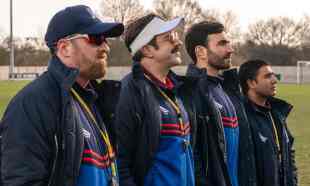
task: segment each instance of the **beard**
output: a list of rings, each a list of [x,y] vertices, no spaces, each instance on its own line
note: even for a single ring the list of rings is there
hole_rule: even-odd
[[[226,56],[222,57],[209,50],[208,57],[208,61],[209,65],[218,70],[225,70],[230,68],[232,64],[231,63],[231,54],[227,54]]]
[[[86,63],[83,69],[80,69],[80,75],[86,79],[93,80],[97,79],[102,78],[106,75],[107,67],[107,58],[103,59],[102,58],[98,58],[90,60],[91,59],[84,58],[83,62]]]
[[[106,75],[107,67],[108,55],[108,51],[102,51],[98,52],[93,56],[91,56],[95,54],[91,53],[87,55],[85,51],[78,45],[72,42],[74,47],[76,51],[75,56],[76,63],[78,64],[79,72],[79,76],[86,80],[93,80],[97,79],[102,78]]]
[[[97,62],[93,65],[90,68],[88,72],[89,79],[93,79],[91,80],[102,78],[105,76],[107,68],[107,64],[106,60],[103,64],[103,62]]]

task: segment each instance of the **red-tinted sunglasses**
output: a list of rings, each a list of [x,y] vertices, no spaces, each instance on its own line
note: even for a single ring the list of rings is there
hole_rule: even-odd
[[[84,34],[73,34],[75,35],[71,35],[64,38],[64,40],[68,40],[67,41],[75,39],[82,38],[86,39],[86,40],[89,44],[97,46],[101,46],[103,42],[104,43],[108,43],[107,42],[106,38],[102,35],[92,35],[88,34],[90,35]]]

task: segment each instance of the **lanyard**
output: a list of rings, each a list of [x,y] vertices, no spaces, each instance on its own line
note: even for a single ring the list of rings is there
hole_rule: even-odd
[[[175,111],[177,115],[177,116],[180,126],[182,133],[185,133],[184,129],[185,129],[184,123],[182,118],[181,111],[181,110],[177,102],[178,101],[173,101],[166,93],[157,86],[155,86],[159,92],[171,105]],[[150,77],[145,74],[145,77],[151,81],[152,81]]]
[[[102,130],[101,129],[98,124],[97,121],[92,113],[90,109],[85,102],[72,87],[71,90],[71,91],[76,99],[89,117],[90,119],[91,117],[92,122],[99,131],[107,147],[108,151],[108,156],[111,162],[112,178],[112,182],[113,180],[115,181],[117,175],[116,173],[116,169],[115,156],[114,151],[112,146],[106,129]]]
[[[274,135],[276,143],[277,149],[279,154],[278,154],[280,161],[281,159],[281,153],[280,149],[281,151],[280,146],[279,137],[277,129],[275,125],[274,119],[273,118],[271,112],[269,112],[269,115],[271,119],[274,132]]]

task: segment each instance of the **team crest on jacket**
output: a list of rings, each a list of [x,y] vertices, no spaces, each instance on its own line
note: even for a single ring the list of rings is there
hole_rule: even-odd
[[[260,133],[258,133],[260,138],[263,143],[265,143],[268,139],[268,138],[264,136],[259,132]]]
[[[214,101],[216,106],[219,110],[222,110],[223,109],[223,105],[222,105],[216,101]]]
[[[168,110],[165,108],[161,106],[159,106],[160,110],[163,114],[168,115],[169,114],[169,110]]]
[[[89,138],[90,138],[91,135],[90,132],[83,128],[82,127],[82,132],[84,137]]]

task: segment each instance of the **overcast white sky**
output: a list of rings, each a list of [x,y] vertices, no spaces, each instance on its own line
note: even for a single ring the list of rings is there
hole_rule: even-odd
[[[248,24],[255,22],[259,19],[266,18],[273,16],[287,16],[295,18],[299,18],[304,14],[310,15],[310,0],[199,0],[201,5],[205,8],[210,9],[217,9],[221,11],[231,10],[239,16],[240,25],[244,31]],[[84,4],[88,5],[94,9],[98,8],[98,5],[101,0],[13,0],[14,10],[14,35],[22,37],[29,36],[43,36],[50,18],[58,11],[69,5]],[[9,6],[10,0],[1,0],[0,13],[0,36],[9,34]],[[152,0],[141,0],[146,7],[150,8],[152,4]]]

